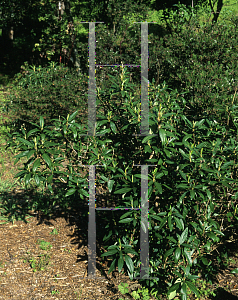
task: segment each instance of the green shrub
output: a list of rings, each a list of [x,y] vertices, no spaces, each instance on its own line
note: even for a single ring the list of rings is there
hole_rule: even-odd
[[[8,100],[8,108],[9,114],[12,114],[14,123],[16,128],[20,129],[21,125],[25,124],[26,130],[31,128],[30,122],[36,122],[39,115],[43,116],[45,124],[49,124],[51,119],[65,116],[69,113],[70,114],[77,109],[78,109],[83,116],[87,110],[87,84],[86,77],[82,75],[78,76],[77,72],[56,63],[51,62],[48,67],[41,67],[29,66],[26,62],[23,68],[23,72],[16,75],[14,84]]]
[[[134,98],[131,92],[135,87],[129,81],[129,75],[125,67],[115,78],[110,77],[112,89],[109,96],[103,97],[107,92],[99,88],[97,102],[102,110],[99,115],[96,131],[97,137],[82,136],[88,132],[74,120],[78,112],[54,122],[54,128],[50,128],[45,125],[42,116],[31,131],[14,133],[8,143],[19,151],[15,161],[27,156],[28,160],[17,177],[21,178],[27,187],[31,182],[35,182],[37,186],[41,184],[53,194],[52,183],[64,180],[64,196],[55,201],[67,209],[71,197],[75,196],[75,201],[84,201],[89,197],[88,188],[88,174],[81,174],[80,169],[88,170],[87,165],[104,165],[96,174],[96,184],[108,189],[112,199],[116,199],[116,207],[139,207],[141,198],[141,169],[132,166],[135,164],[154,164],[155,168],[149,167],[148,185],[149,213],[149,241],[150,275],[158,279],[141,281],[150,288],[154,287],[161,293],[166,291],[171,300],[179,292],[183,300],[187,298],[187,287],[194,293],[199,294],[193,283],[200,273],[211,275],[217,272],[216,268],[208,259],[219,242],[228,237],[228,233],[222,230],[222,223],[236,218],[237,196],[236,176],[237,168],[237,139],[233,136],[233,132],[222,123],[214,121],[212,113],[208,118],[199,119],[196,114],[192,120],[186,116],[192,105],[176,90],[169,91],[167,84],[157,86],[152,82],[150,88],[150,128],[154,135],[142,136],[132,136],[133,132],[138,132],[140,111],[139,100]],[[100,256],[108,256],[112,261],[109,271],[111,273],[117,266],[120,273],[124,269],[131,278],[140,276],[140,242],[141,212],[134,210],[112,212],[98,212],[100,226],[105,225],[104,236],[99,239],[107,252]],[[66,159],[67,170],[60,170],[61,165]],[[117,104],[119,108],[115,114]],[[80,166],[79,162],[86,166]]]
[[[157,62],[161,59],[160,74],[166,79],[163,84],[155,85],[155,79],[150,80],[149,95],[149,121],[152,135],[144,136],[134,135],[140,129],[140,96],[137,91],[139,85],[131,82],[126,68],[121,68],[120,72],[109,70],[108,77],[99,84],[97,91],[97,118],[96,137],[87,136],[87,127],[77,121],[77,111],[71,115],[64,113],[62,118],[45,124],[42,115],[30,131],[22,129],[10,135],[9,145],[19,151],[16,161],[25,156],[28,160],[17,176],[25,183],[26,189],[32,181],[38,186],[42,186],[56,196],[59,190],[53,191],[52,184],[63,182],[63,195],[52,201],[67,209],[71,201],[85,201],[89,197],[88,188],[88,174],[79,171],[88,171],[88,165],[104,165],[96,173],[96,185],[109,189],[105,196],[116,201],[116,208],[129,207],[139,207],[141,203],[141,171],[134,164],[149,164],[157,167],[149,167],[148,183],[149,215],[149,267],[150,275],[158,279],[142,280],[145,285],[156,288],[162,294],[165,290],[171,300],[180,292],[181,299],[187,299],[188,289],[198,295],[194,282],[200,272],[208,280],[217,272],[217,268],[210,259],[211,255],[216,255],[217,261],[221,261],[223,255],[214,251],[219,243],[229,238],[229,231],[222,228],[237,227],[237,199],[238,195],[236,182],[237,172],[237,109],[235,50],[237,46],[235,41],[236,27],[220,29],[213,24],[198,30],[192,27],[185,31],[186,23],[178,31],[162,40],[152,36],[151,43],[157,50],[150,52],[152,60],[151,65],[155,70]],[[117,267],[119,272],[127,272],[131,279],[140,275],[140,245],[141,215],[140,211],[131,210],[113,212],[98,211],[98,217],[105,228],[99,240],[107,252],[101,255],[112,259],[109,274]],[[61,169],[64,161],[67,168]],[[103,50],[99,55],[103,58]]]
[[[236,132],[236,128],[235,121],[230,110],[236,104],[236,93],[238,86],[237,82],[238,74],[238,68],[236,63],[237,57],[237,25],[230,26],[223,24],[208,24],[200,29],[196,21],[192,21],[189,25],[185,25],[170,35],[165,36],[163,39],[159,39],[155,36],[151,36],[150,66],[151,74],[158,74],[157,83],[164,79],[170,88],[177,89],[179,93],[186,92],[185,99],[192,104],[188,116],[192,117],[196,115],[198,118],[208,116],[213,112],[216,116],[215,120],[218,122],[228,122],[229,127]],[[222,115],[219,111],[225,107],[227,108]]]

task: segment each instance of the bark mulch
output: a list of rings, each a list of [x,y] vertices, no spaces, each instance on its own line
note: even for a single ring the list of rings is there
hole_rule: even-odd
[[[96,273],[97,279],[91,279],[87,277],[88,263],[88,249],[87,241],[88,223],[82,221],[79,213],[76,215],[67,215],[58,210],[51,217],[47,217],[31,212],[31,218],[27,219],[28,223],[21,221],[5,224],[0,223],[0,298],[5,300],[12,299],[16,300],[25,299],[35,300],[40,299],[119,299],[121,295],[117,288],[120,282],[127,282],[130,286],[135,287],[136,281],[131,282],[127,276],[114,272],[108,275],[108,266],[97,258]],[[42,240],[51,244],[52,249],[41,249]],[[85,206],[82,211],[89,208]]]

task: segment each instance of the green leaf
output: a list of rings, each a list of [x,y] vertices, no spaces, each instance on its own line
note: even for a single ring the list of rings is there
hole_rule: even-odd
[[[52,194],[53,194],[53,190],[51,185],[49,183],[47,186],[48,188],[51,193]]]
[[[182,295],[183,294],[187,294],[187,287],[185,281],[182,285],[181,290]]]
[[[32,148],[34,148],[34,145],[28,141],[22,138],[18,137],[17,138],[18,140],[24,144],[31,147]]]
[[[238,268],[237,268],[233,270],[232,269],[231,273],[236,274],[238,274]]]
[[[123,188],[118,190],[114,193],[117,194],[124,194],[130,191],[131,190],[133,189],[131,188]]]
[[[180,295],[180,299],[183,300],[187,300],[187,294],[185,294],[181,293]]]
[[[173,253],[174,249],[175,248],[170,248],[172,249],[167,250],[164,255],[164,260]]]
[[[196,122],[196,123],[195,127],[199,128],[202,127],[202,126],[205,121],[205,119],[203,119],[201,120]]]
[[[25,179],[25,184],[28,185],[31,179],[31,173],[28,173]]]
[[[176,271],[174,271],[174,274],[178,276],[179,278],[175,281],[179,281],[177,280],[180,279],[180,282],[183,277],[184,276],[180,273]]]
[[[164,146],[166,142],[166,134],[165,130],[161,129],[159,129],[159,132],[160,138],[162,142],[162,146]]]
[[[180,283],[177,283],[171,287],[168,291],[168,294],[172,294],[171,293],[178,290],[180,286]],[[170,299],[172,299],[171,297]]]
[[[111,250],[107,252],[102,254],[101,257],[115,255],[113,254],[118,253],[118,251],[116,248],[115,250]]]
[[[209,199],[210,201],[211,199],[211,192],[208,190],[206,190],[207,195]]]
[[[128,248],[128,246],[125,246],[124,251],[126,253],[130,253],[136,256],[138,256],[138,253],[134,250],[130,248],[132,247]]]
[[[41,115],[40,118],[40,126],[42,130],[44,126],[44,119]]]
[[[199,296],[199,292],[198,291],[192,282],[188,281],[185,281],[187,286],[189,287],[191,291],[197,295],[198,298]]]
[[[134,270],[134,265],[132,259],[127,255],[125,255],[125,261],[128,268],[131,274],[133,274]]]
[[[110,122],[110,126],[114,134],[116,134],[117,130],[116,126],[114,122]]]
[[[103,135],[107,133],[110,133],[110,129],[104,129],[98,132],[99,135]]]
[[[21,153],[19,153],[19,154],[14,157],[16,158],[20,158],[28,155],[29,154],[29,150],[28,150],[26,151],[25,151]],[[30,150],[33,151],[35,150]]]
[[[196,275],[190,275],[186,277],[190,280],[198,279],[200,277]]]
[[[187,184],[178,184],[180,185],[176,185],[176,188],[188,189],[189,187],[189,185]]]
[[[120,220],[119,223],[129,223],[133,221],[135,219],[133,218],[125,218],[127,219]]]
[[[177,227],[181,230],[184,230],[184,225],[183,220],[176,217],[174,217]]]
[[[129,292],[128,288],[127,287],[129,286],[128,283],[121,283],[118,287],[119,291],[123,294],[125,294]],[[122,298],[118,299],[120,300]]]
[[[53,174],[51,174],[47,179],[48,184],[49,183],[52,183],[53,178]]]
[[[147,153],[151,153],[152,151],[152,149],[148,146],[150,145],[146,145],[144,149],[144,152]]]
[[[158,229],[158,231],[161,230],[162,226],[163,227],[167,220],[167,217],[166,217],[164,218],[163,218]]]
[[[40,179],[38,175],[36,174],[34,175],[36,184],[38,187],[40,183]]]
[[[80,193],[86,197],[89,197],[89,193],[85,190],[84,189],[80,189]]]
[[[208,265],[208,262],[206,258],[204,257],[201,258],[201,259],[204,265]]]
[[[186,250],[186,247],[184,250],[184,254],[188,262],[189,266],[192,266],[192,261],[190,253]]]
[[[168,224],[170,231],[171,233],[173,229],[172,218],[170,215],[168,218]]]
[[[75,193],[76,191],[76,189],[74,188],[70,188],[72,189],[69,189],[67,193],[66,192],[65,197],[67,197]]]
[[[142,143],[145,143],[154,137],[151,135],[148,136],[146,136],[142,141]]]
[[[114,180],[109,180],[107,183],[107,185],[110,193],[112,191],[113,185],[115,182]]]
[[[27,133],[27,138],[29,138],[29,136],[36,132],[40,131],[38,130],[40,129],[36,128],[31,130]]]
[[[170,300],[174,298],[175,298],[176,294],[177,294],[176,291],[171,292],[168,296],[168,299]]]
[[[14,178],[23,177],[25,177],[21,175],[28,173],[26,172],[28,171],[24,170],[22,171],[21,171],[14,176]]]
[[[156,182],[155,181],[155,186],[157,190],[158,190],[161,195],[163,191],[162,192],[162,187],[160,183]]]
[[[103,241],[107,241],[112,235],[112,230],[110,230],[108,235],[106,236],[104,236]]]
[[[40,165],[40,159],[38,159],[40,158],[36,159],[34,163],[32,168],[32,172],[35,173],[37,169]]]
[[[181,249],[178,247],[175,251],[175,263],[177,263],[180,257],[181,253]]]
[[[123,267],[124,263],[123,257],[120,257],[118,260],[118,269],[119,273],[120,273]]]
[[[193,190],[191,190],[190,193],[191,200],[193,200],[195,195],[195,191]]]
[[[70,115],[68,121],[69,122],[70,122],[74,119],[78,112],[79,111],[76,111]]]
[[[179,241],[180,245],[184,243],[187,239],[188,233],[188,226],[183,232],[180,237]]]
[[[27,159],[28,159],[36,152],[35,148],[34,150],[30,150],[28,154],[27,155]]]
[[[114,270],[115,270],[115,265],[116,259],[114,259],[108,271],[108,275],[109,274]]]
[[[50,157],[49,158],[48,154],[44,153],[42,156],[44,160],[47,164],[49,167],[50,169],[52,165],[52,163]]]
[[[118,249],[120,248],[116,245],[112,245],[110,246],[106,249],[110,249],[110,250],[114,249]]]

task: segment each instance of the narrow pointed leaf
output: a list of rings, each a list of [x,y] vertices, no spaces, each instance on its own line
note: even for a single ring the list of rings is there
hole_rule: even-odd
[[[28,173],[26,172],[28,171],[24,170],[22,171],[21,171],[14,176],[14,178],[23,177],[25,177],[21,175]]]
[[[168,291],[168,294],[172,294],[171,293],[178,290],[180,286],[180,283],[177,283],[171,287]]]
[[[27,137],[28,139],[30,135],[34,133],[39,131],[40,130],[36,128],[31,130],[27,133]]]
[[[186,285],[190,288],[191,291],[197,295],[197,297],[199,297],[199,293],[197,289],[194,285],[194,284],[189,281],[186,281]]]
[[[33,150],[28,151],[27,158],[28,159],[34,154],[36,150],[35,149]]]
[[[109,191],[110,193],[112,191],[113,185],[115,181],[113,180],[109,180],[107,183]]]
[[[120,257],[118,260],[118,269],[119,273],[120,273],[123,267],[124,263],[123,257]]]
[[[44,119],[41,115],[40,117],[40,127],[43,128],[44,126]]]
[[[174,249],[175,248],[170,248],[172,249],[167,250],[164,255],[164,260],[173,253]]]
[[[37,169],[40,165],[40,159],[38,159],[40,158],[36,159],[33,165],[32,169],[33,173],[35,173]]]
[[[31,179],[31,174],[30,173],[28,174],[27,175],[25,179],[25,184],[28,185]]]
[[[108,275],[109,274],[114,270],[115,270],[115,265],[116,259],[114,259],[108,271]]]
[[[74,119],[78,112],[79,111],[76,111],[70,115],[68,121],[69,122],[70,122]]]
[[[135,219],[133,218],[126,218],[121,220],[120,219],[119,223],[128,223],[133,221]]]
[[[166,142],[166,134],[165,130],[161,129],[159,129],[159,133],[162,144],[162,146],[164,146]]]
[[[34,145],[28,141],[22,138],[18,137],[17,138],[18,140],[24,144],[33,148],[34,148]]]
[[[128,192],[133,188],[123,188],[118,190],[114,193],[117,194],[123,194]]]
[[[184,254],[187,260],[189,265],[192,266],[192,261],[190,253],[185,249],[184,250]]]
[[[178,247],[175,251],[175,263],[177,263],[180,257],[181,253],[181,249],[179,248]]]
[[[40,179],[38,175],[36,173],[35,175],[35,181],[37,186],[39,186],[40,182]]]
[[[115,250],[111,250],[107,252],[102,254],[101,257],[114,255],[114,254],[118,252],[118,251],[116,248]]]
[[[76,189],[74,188],[70,188],[72,189],[69,189],[65,196],[66,197],[67,197],[75,193],[76,191]]]
[[[110,126],[111,128],[113,133],[116,134],[117,130],[116,126],[114,122],[110,122]]]
[[[51,194],[53,194],[53,190],[51,184],[48,184],[47,186]]]
[[[180,237],[179,241],[180,245],[184,243],[187,239],[188,233],[188,226],[183,232]]]
[[[134,265],[132,259],[127,255],[125,255],[125,261],[128,268],[131,274],[133,274],[134,270]]]
[[[49,158],[48,154],[44,153],[42,156],[44,160],[47,164],[49,167],[50,169],[52,165],[52,163],[50,157]]]

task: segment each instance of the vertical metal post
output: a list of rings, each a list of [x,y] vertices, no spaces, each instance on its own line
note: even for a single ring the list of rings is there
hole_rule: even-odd
[[[95,23],[90,21],[89,26],[89,75],[88,96],[88,135],[91,136],[95,136],[96,132],[96,88],[95,67],[95,50],[96,46],[95,39]]]

